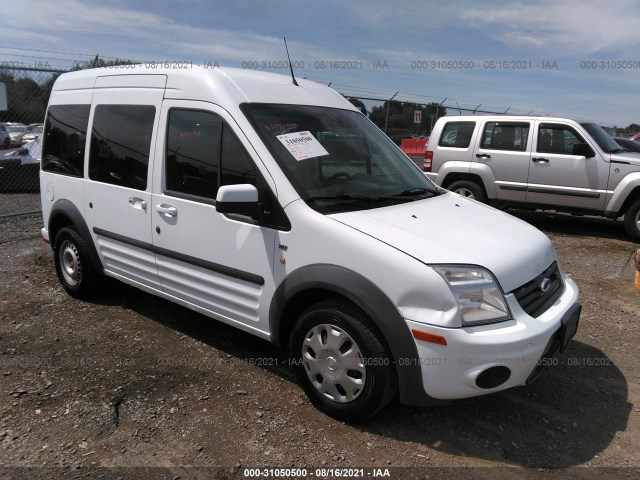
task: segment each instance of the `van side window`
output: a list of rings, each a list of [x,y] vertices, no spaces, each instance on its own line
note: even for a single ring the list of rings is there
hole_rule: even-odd
[[[256,169],[252,160],[232,130],[225,124],[223,127],[222,142],[221,185],[246,184],[251,184],[256,186]]]
[[[95,108],[92,126],[89,161],[89,179],[96,181],[146,191],[148,166],[153,128],[156,110],[154,106],[144,105],[97,105]]]
[[[444,127],[439,141],[439,145],[445,147],[464,148],[468,148],[470,144],[473,131],[475,126],[475,122],[447,122]]]
[[[537,152],[542,153],[551,153],[572,155],[574,145],[581,143],[585,143],[585,140],[572,128],[568,126],[557,124],[541,124],[539,128]]]
[[[53,105],[49,107],[46,118],[43,137],[42,170],[82,178],[84,170],[84,158],[86,137],[90,106],[86,105]]]
[[[219,186],[219,171],[223,120],[216,115],[208,112],[192,110],[173,109],[169,112],[165,168],[165,191],[197,196],[214,200]]]
[[[527,146],[527,140],[530,128],[529,123],[515,123],[493,122],[488,122],[483,133],[481,148],[486,149],[518,151],[525,151]]]

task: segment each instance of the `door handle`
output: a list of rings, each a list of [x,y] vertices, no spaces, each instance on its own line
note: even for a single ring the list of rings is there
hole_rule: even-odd
[[[546,158],[540,157],[536,157],[538,158],[532,158],[532,161],[536,163],[549,163],[549,160]]]
[[[162,214],[168,217],[176,217],[178,212],[176,208],[170,205],[164,204],[160,204],[156,206],[157,211]]]
[[[491,158],[491,155],[482,153],[484,154],[476,154],[476,158],[489,159]]]
[[[138,208],[146,211],[147,207],[147,202],[144,200],[140,198],[136,197],[130,197],[129,200],[129,204],[134,208]]]

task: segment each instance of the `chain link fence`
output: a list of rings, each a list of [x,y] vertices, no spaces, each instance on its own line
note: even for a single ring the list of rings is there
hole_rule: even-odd
[[[39,188],[39,169],[40,165],[43,121],[50,92],[57,76],[63,72],[58,70],[44,69],[18,68],[7,66],[0,68],[0,80],[6,92],[6,109],[0,112],[0,218],[4,218],[40,212]]]
[[[7,100],[7,109],[0,112],[0,219],[40,212],[39,185],[39,168],[41,152],[41,134],[48,98],[54,82],[64,70],[8,67],[0,67],[0,81],[5,85]],[[446,115],[465,115],[486,114],[564,116],[553,112],[542,112],[520,108],[495,106],[462,102],[453,99],[432,97],[336,84],[328,85],[343,95],[364,113],[398,144],[405,138],[425,138],[429,136],[437,119]],[[613,129],[608,129],[613,136],[629,137],[635,132]]]

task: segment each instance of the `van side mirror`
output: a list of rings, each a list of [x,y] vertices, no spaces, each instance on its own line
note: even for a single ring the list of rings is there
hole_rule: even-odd
[[[587,158],[594,157],[595,153],[591,147],[586,143],[577,143],[573,145],[572,155],[573,154],[574,155],[583,156]]]
[[[237,185],[228,185],[220,187],[216,196],[216,209],[219,213],[230,214],[251,215],[259,212],[258,192],[255,186],[250,184],[241,184]]]

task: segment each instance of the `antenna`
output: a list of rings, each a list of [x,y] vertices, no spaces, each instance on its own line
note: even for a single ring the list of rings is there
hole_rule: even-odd
[[[292,78],[292,81],[295,86],[299,86],[295,78],[291,62],[288,50],[286,39],[286,37],[283,37],[287,54],[289,64]]]

